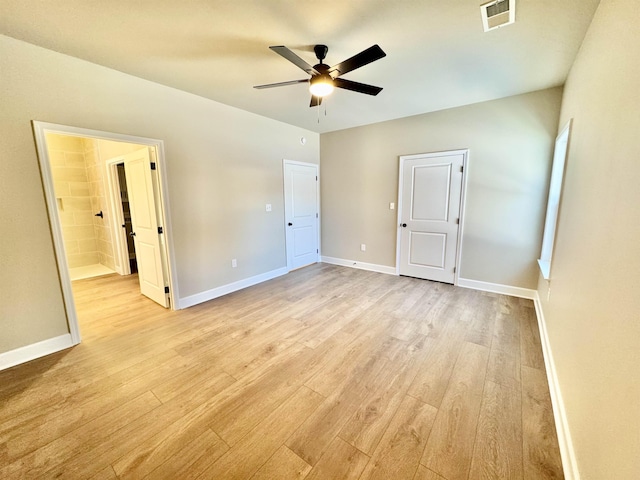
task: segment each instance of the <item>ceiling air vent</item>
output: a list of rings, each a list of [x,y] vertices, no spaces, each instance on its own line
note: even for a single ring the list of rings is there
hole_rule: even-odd
[[[514,23],[515,21],[515,0],[495,0],[480,6],[484,30],[486,32],[490,30]]]

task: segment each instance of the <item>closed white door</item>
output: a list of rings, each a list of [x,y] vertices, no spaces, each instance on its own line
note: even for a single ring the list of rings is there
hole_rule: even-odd
[[[445,153],[405,156],[401,157],[400,178],[401,205],[400,218],[400,232],[399,273],[403,275],[453,284],[455,279],[461,199],[463,180],[464,152],[443,152]]]
[[[152,177],[152,165],[147,147],[138,151],[124,156],[125,173],[131,212],[132,228],[132,235],[134,240],[141,293],[166,308],[169,304],[168,295],[165,291],[165,277],[162,260],[157,214]]]
[[[291,270],[317,262],[319,257],[318,234],[319,210],[318,205],[318,166],[314,164],[305,164],[296,162],[284,161],[285,210],[287,266]]]

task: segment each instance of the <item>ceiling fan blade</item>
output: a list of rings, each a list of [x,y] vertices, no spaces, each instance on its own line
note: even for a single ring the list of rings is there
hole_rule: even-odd
[[[375,96],[383,90],[383,88],[361,83],[339,78],[333,80],[334,87],[341,88],[361,93]]]
[[[304,83],[308,83],[310,79],[306,79],[302,80],[297,80],[282,82],[255,86],[252,88],[258,89],[262,89],[278,87],[297,84]]]
[[[310,107],[313,107],[321,105],[322,101],[322,97],[320,97],[312,95],[310,105]]]
[[[386,53],[376,44],[348,59],[330,68],[329,72],[334,78],[347,73],[363,66],[386,56]]]
[[[269,48],[291,62],[306,72],[311,75],[316,75],[320,73],[310,65],[285,46],[270,46]]]

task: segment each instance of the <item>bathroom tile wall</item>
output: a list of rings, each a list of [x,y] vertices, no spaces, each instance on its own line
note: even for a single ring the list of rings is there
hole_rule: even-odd
[[[90,187],[86,167],[83,141],[79,138],[61,135],[47,134],[47,142],[52,170],[56,200],[61,223],[68,264],[70,268],[85,266],[99,263],[98,245],[94,227],[94,213],[90,197]]]
[[[100,140],[87,138],[83,138],[82,143],[86,166],[88,180],[90,199],[92,209],[96,212],[103,211],[103,217],[93,217],[93,223],[96,241],[99,263],[115,270],[114,248],[111,232],[112,220],[110,217],[110,211],[106,194],[108,182],[105,176],[104,158],[100,155]]]

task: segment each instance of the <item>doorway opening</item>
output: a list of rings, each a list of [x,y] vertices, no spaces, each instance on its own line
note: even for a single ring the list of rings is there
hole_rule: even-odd
[[[172,247],[162,141],[158,140],[33,121],[33,125],[40,167],[59,274],[72,341],[75,345],[81,341],[71,281],[107,274],[134,275],[139,279],[140,293],[166,308],[175,306],[174,293]]]

